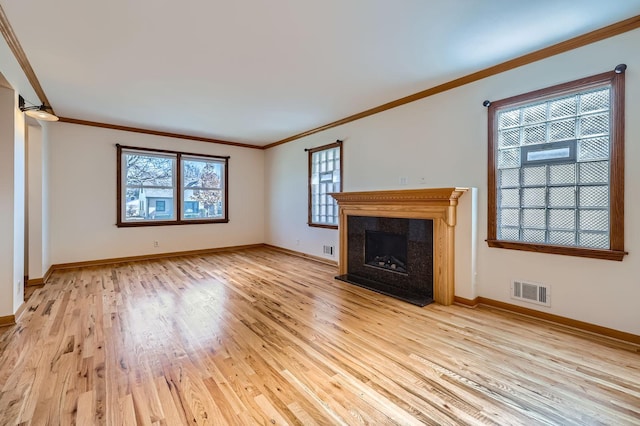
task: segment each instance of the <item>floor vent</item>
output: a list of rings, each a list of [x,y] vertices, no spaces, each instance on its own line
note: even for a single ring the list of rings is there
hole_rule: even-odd
[[[330,246],[324,245],[323,248],[323,253],[329,255],[333,256],[334,254],[334,246]]]
[[[537,283],[518,280],[514,280],[511,285],[511,298],[541,305],[547,306],[551,306],[551,290],[550,286]]]

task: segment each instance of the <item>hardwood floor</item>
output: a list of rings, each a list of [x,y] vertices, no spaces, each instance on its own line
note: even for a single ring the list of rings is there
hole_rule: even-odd
[[[32,295],[16,324],[0,336],[0,425],[64,425],[299,424],[303,425],[534,424],[575,425],[598,424],[640,424],[640,347],[488,308],[472,309],[431,304],[422,309],[333,279],[336,268],[268,249],[250,250],[60,271]]]

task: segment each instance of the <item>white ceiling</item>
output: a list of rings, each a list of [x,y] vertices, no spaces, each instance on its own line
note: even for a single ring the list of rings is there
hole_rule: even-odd
[[[227,0],[120,0],[98,1],[76,0],[0,0],[2,6],[56,114],[65,117],[240,142],[262,146],[340,119],[633,16],[640,15],[640,0]],[[0,72],[12,74],[14,66],[3,60]],[[30,87],[17,87],[24,94],[34,93]],[[14,77],[18,85],[25,85],[25,78]]]

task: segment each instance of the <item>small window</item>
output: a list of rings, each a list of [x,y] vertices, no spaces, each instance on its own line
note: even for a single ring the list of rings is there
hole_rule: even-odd
[[[198,155],[167,151],[118,146],[118,226],[166,225],[192,223],[228,222],[227,193],[228,157]]]
[[[491,103],[489,109],[489,212],[488,245],[495,247],[618,260],[624,256],[623,232],[624,144],[623,134],[624,102],[624,73],[610,72]]]
[[[342,192],[342,142],[338,141],[331,144],[308,150],[309,172],[309,187],[308,194],[309,198],[308,207],[308,224],[311,226],[332,228],[337,229],[338,223],[338,208],[336,200],[329,194],[333,192]]]

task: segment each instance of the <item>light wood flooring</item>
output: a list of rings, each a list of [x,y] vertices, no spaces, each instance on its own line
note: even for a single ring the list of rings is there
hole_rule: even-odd
[[[333,279],[336,268],[272,250],[259,249],[59,271],[30,298],[17,324],[0,334],[0,425],[217,425],[291,424],[310,425],[447,425],[482,424],[505,425],[623,425],[640,424],[640,347],[488,308],[431,305],[421,308]]]

